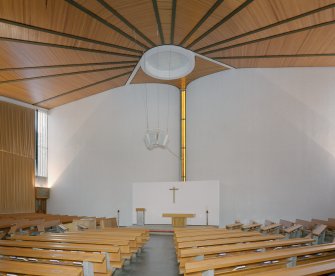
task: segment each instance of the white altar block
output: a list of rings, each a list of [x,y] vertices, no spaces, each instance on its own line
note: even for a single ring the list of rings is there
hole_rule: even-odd
[[[171,224],[171,219],[162,217],[162,213],[190,213],[195,214],[195,217],[188,219],[187,224],[190,225],[206,225],[206,209],[209,213],[208,220],[208,225],[219,225],[220,209],[219,202],[220,188],[219,181],[215,180],[211,180],[209,181],[197,181],[175,182],[141,182],[133,183],[132,195],[133,199],[133,224],[136,224],[137,218],[135,208],[140,206],[146,209],[145,220],[146,218],[146,224]],[[174,187],[177,188],[175,192],[175,203],[173,203],[173,191],[169,189]]]

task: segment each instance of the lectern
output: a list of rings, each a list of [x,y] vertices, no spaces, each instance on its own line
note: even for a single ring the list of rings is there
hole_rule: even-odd
[[[145,222],[145,208],[136,208],[137,218],[137,225],[142,226],[144,226]]]
[[[173,227],[185,227],[187,224],[187,218],[190,218],[195,217],[195,214],[179,214],[167,213],[163,213],[162,216],[165,217],[171,217],[172,219],[172,223]]]

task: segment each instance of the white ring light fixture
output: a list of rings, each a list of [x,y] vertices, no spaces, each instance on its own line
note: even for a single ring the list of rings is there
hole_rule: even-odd
[[[148,75],[154,78],[164,80],[172,80],[181,78],[187,75],[193,71],[195,64],[195,54],[191,51],[178,46],[170,45],[163,45],[151,49],[144,53],[140,62],[141,67],[144,72]]]

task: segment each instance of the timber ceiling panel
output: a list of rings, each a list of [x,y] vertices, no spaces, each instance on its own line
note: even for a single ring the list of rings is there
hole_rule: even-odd
[[[51,108],[120,86],[125,85],[140,58],[144,52],[153,47],[165,44],[180,45],[207,57],[237,68],[262,67],[335,66],[335,0],[117,0],[0,0],[0,95],[16,99],[47,108]],[[229,68],[197,57],[195,70],[185,78],[167,83],[180,87],[200,77]],[[140,68],[130,83],[157,82],[165,82],[149,78]]]

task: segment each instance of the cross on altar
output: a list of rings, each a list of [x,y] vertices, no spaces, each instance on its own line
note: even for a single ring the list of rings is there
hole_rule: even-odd
[[[174,191],[173,192],[173,203],[175,203],[175,192],[180,189],[177,189],[179,188],[174,187],[168,190]]]

